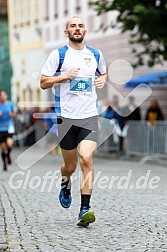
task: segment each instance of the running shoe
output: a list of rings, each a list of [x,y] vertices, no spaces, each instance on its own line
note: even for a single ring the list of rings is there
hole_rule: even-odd
[[[71,194],[71,190],[69,189],[65,190],[61,189],[59,196],[59,199],[60,203],[63,208],[69,208],[71,204],[72,200]]]
[[[7,170],[7,165],[5,163],[3,166],[3,171],[7,171],[8,169]]]
[[[13,163],[12,162],[10,155],[7,155],[7,161],[9,165]]]
[[[77,225],[80,226],[85,227],[89,226],[89,223],[91,223],[95,222],[95,216],[94,212],[89,208],[91,207],[87,207],[85,206],[80,212],[78,218],[78,220]]]

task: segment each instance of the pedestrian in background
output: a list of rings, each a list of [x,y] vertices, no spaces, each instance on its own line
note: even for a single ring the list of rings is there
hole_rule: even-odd
[[[20,145],[20,140],[18,139],[18,135],[24,131],[25,129],[25,119],[22,111],[19,107],[18,110],[16,112],[15,119],[14,117],[15,129],[16,138],[15,140],[15,144],[18,148]]]
[[[10,156],[13,145],[13,140],[12,138],[15,131],[14,126],[13,118],[15,114],[14,111],[14,107],[12,102],[8,100],[7,99],[7,94],[5,90],[0,90],[0,138],[1,156],[3,164],[3,170],[6,171],[7,171],[7,164],[11,164],[12,161]]]
[[[159,105],[157,100],[153,100],[152,102],[151,100],[151,103],[146,112],[145,120],[147,120],[150,124],[151,128],[156,121],[164,120],[164,117],[161,109]]]
[[[130,121],[140,121],[141,119],[140,107],[135,104],[135,98],[133,96],[129,96],[128,99],[128,103],[124,108],[123,106],[122,112],[124,117],[125,114],[125,118],[127,122]]]
[[[119,113],[118,114],[119,109],[118,102],[118,97],[114,95],[110,103],[108,100],[108,106],[103,112],[101,115],[103,117],[110,120],[111,128],[114,124],[115,129],[120,129],[119,130],[119,133],[121,131],[120,127],[122,127],[122,119]],[[107,138],[105,142],[106,142],[108,146],[107,147],[108,152],[113,153],[114,153],[119,150],[118,149],[118,147],[120,152],[120,137],[117,133],[118,130],[116,131],[114,131],[114,132],[111,136]]]
[[[126,147],[125,140],[127,136],[129,128],[129,121],[139,121],[141,120],[141,116],[140,109],[135,103],[135,98],[133,96],[129,96],[128,98],[128,102],[126,106],[122,107],[120,110],[122,122],[122,128],[120,134],[120,150],[122,151],[126,151]]]

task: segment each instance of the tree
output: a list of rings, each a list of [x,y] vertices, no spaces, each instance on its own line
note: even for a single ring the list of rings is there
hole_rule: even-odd
[[[93,7],[96,11],[98,15],[107,12],[115,10],[119,12],[116,21],[116,25],[120,27],[122,32],[130,31],[131,34],[129,42],[134,45],[136,43],[142,45],[142,50],[137,51],[134,47],[132,51],[136,57],[136,62],[133,67],[136,67],[145,63],[150,67],[154,65],[159,63],[162,65],[167,58],[167,31],[166,27],[167,19],[167,0],[100,0],[92,3]],[[102,23],[101,29],[105,30],[109,28],[104,26]],[[112,27],[112,24],[108,25]]]

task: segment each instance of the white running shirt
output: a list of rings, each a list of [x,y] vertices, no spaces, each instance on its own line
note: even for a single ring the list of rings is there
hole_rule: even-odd
[[[87,118],[98,115],[98,110],[96,89],[93,83],[95,78],[95,74],[97,67],[101,74],[106,74],[106,67],[104,59],[102,54],[100,50],[84,46],[84,49],[80,50],[76,50],[72,48],[68,45],[67,50],[65,54],[63,63],[61,69],[61,74],[68,72],[72,68],[80,68],[77,76],[77,80],[81,80],[82,83],[77,84],[77,87],[81,87],[90,86],[91,92],[79,92],[76,90],[70,92],[70,86],[72,85],[70,80],[62,83],[55,87],[56,98],[55,96],[56,106],[55,110],[58,116],[61,116],[66,118],[75,119],[82,119]],[[41,74],[47,76],[54,76],[59,65],[59,52],[57,48],[51,52],[42,69]],[[98,64],[94,55],[93,50],[99,53],[99,59]],[[76,88],[75,84],[74,90]]]

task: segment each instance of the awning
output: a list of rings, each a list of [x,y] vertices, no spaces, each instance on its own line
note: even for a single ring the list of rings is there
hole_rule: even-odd
[[[131,80],[125,84],[125,88],[133,88],[139,85],[140,84],[147,84],[153,88],[161,88],[159,89],[167,88],[167,71],[163,71],[159,72],[156,72],[148,74],[142,75]]]

